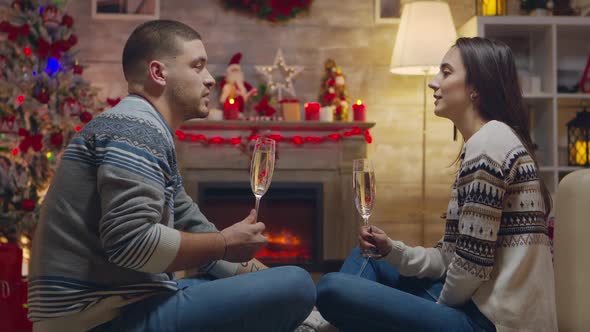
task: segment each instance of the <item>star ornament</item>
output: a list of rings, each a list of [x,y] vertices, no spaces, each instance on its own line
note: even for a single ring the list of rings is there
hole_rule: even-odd
[[[303,66],[287,66],[284,59],[283,54],[281,49],[278,49],[273,65],[269,66],[255,66],[255,70],[261,75],[263,76],[270,92],[277,92],[279,101],[283,99],[284,93],[293,98],[296,97],[295,89],[293,84],[294,82],[294,78],[302,72],[304,68]]]

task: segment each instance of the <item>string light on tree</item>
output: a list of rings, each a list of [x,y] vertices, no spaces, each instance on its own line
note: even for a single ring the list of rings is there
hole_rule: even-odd
[[[51,179],[52,173],[67,142],[82,125],[92,119],[92,114],[101,111],[105,105],[97,99],[97,90],[81,77],[82,69],[70,51],[77,42],[77,38],[73,32],[73,18],[62,11],[63,1],[14,0],[11,6],[5,6],[0,24],[0,35],[4,37],[0,59],[0,75],[4,84],[0,86],[0,131],[4,137],[0,138],[0,194],[0,236],[4,236],[8,241],[24,245],[19,239],[22,234],[29,236],[37,218],[38,208]]]

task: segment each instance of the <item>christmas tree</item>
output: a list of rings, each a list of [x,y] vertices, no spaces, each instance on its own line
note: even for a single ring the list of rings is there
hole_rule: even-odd
[[[82,78],[83,66],[78,63],[72,48],[78,42],[73,30],[74,19],[62,11],[63,3],[56,1],[15,0],[11,5],[0,7],[0,68],[2,78],[0,84],[0,242],[13,241],[22,236],[29,237],[37,218],[38,210],[62,151],[70,138],[104,106],[97,98],[97,92]]]
[[[348,117],[349,99],[346,87],[345,77],[342,73],[341,69],[338,67],[333,59],[328,59],[325,63],[325,72],[321,84],[319,98],[320,105],[324,107],[329,106],[333,107],[334,117],[334,121],[348,121]]]

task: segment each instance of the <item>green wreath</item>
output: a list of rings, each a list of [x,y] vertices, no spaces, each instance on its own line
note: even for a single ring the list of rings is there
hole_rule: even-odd
[[[254,14],[259,18],[273,22],[279,22],[286,21],[294,17],[300,12],[308,10],[313,0],[222,0],[226,7],[226,8]]]

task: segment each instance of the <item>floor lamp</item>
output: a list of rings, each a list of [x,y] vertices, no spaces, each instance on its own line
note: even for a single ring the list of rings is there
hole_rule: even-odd
[[[424,77],[423,113],[422,136],[422,164],[421,193],[423,222],[422,227],[422,241],[425,242],[425,229],[424,224],[426,204],[426,129],[427,81],[428,75],[433,75],[437,73],[442,59],[444,55],[455,41],[457,37],[449,6],[445,1],[415,1],[403,5],[401,20],[394,46],[390,69],[392,73],[400,75],[420,75]]]

